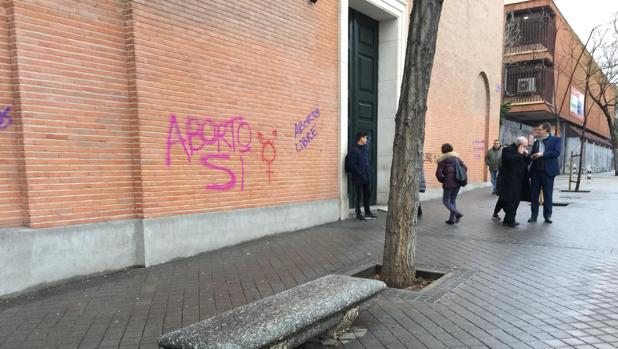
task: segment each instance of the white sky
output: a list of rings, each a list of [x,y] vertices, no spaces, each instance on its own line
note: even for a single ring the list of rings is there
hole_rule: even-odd
[[[612,14],[618,12],[618,0],[553,0],[567,21],[579,37],[582,42],[585,42],[592,28],[600,24],[606,23],[612,19]]]

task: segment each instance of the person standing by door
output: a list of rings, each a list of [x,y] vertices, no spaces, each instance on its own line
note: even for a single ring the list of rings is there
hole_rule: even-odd
[[[532,223],[537,221],[539,210],[539,197],[542,189],[543,194],[543,215],[545,223],[552,223],[553,187],[555,178],[560,172],[558,157],[559,157],[561,148],[561,138],[551,135],[551,126],[547,121],[535,127],[535,133],[537,137],[533,145],[531,153],[532,163],[530,171],[531,183],[531,216],[528,222]]]
[[[349,156],[350,168],[352,183],[355,188],[355,210],[357,220],[365,222],[369,219],[375,219],[378,217],[371,212],[369,203],[371,195],[370,182],[371,173],[367,146],[368,140],[368,133],[361,131],[356,134],[356,143],[350,147]],[[361,211],[361,198],[364,210],[364,216]]]

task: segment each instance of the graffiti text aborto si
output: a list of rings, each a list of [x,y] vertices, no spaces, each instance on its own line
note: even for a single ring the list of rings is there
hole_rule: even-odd
[[[218,122],[208,117],[199,118],[189,115],[184,122],[184,138],[177,116],[173,114],[169,116],[166,155],[166,165],[171,166],[171,150],[173,145],[177,144],[181,146],[187,157],[187,161],[191,162],[195,153],[207,147],[209,151],[204,151],[199,160],[202,165],[209,169],[221,172],[227,176],[228,181],[223,183],[208,183],[205,189],[221,191],[234,189],[240,179],[240,190],[244,191],[245,175],[244,156],[252,150],[253,132],[252,126],[241,116],[233,116],[226,120]],[[233,155],[239,155],[240,173],[238,173],[227,165]]]

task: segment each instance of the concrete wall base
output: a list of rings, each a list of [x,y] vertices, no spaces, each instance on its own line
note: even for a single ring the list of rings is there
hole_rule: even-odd
[[[173,259],[186,257],[274,234],[301,229],[338,220],[340,216],[338,199],[298,204],[152,219],[119,221],[42,229],[14,228],[0,229],[0,297],[5,298],[67,282],[73,279],[115,271],[134,266],[149,266],[169,261]]]

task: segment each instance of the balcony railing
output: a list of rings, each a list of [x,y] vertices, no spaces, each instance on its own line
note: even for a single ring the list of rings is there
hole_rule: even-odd
[[[538,9],[534,12],[527,12],[511,13],[507,14],[505,25],[505,53],[509,54],[533,51],[546,50],[553,55],[555,46],[556,30],[555,17],[547,8]]]
[[[510,102],[514,104],[522,103],[546,102],[551,104],[553,100],[554,88],[554,72],[552,67],[547,66],[540,60],[535,62],[525,62],[507,65],[505,69],[505,86],[504,90],[505,96],[505,102]]]

